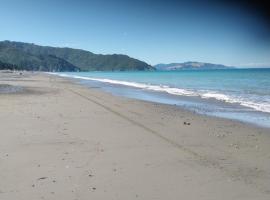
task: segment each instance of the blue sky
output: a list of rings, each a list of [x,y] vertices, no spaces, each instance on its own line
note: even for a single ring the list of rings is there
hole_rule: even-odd
[[[141,0],[134,1],[124,0],[109,1],[101,0],[64,0],[42,0],[0,0],[1,7],[0,18],[0,40],[7,40],[29,42],[43,45],[79,48],[102,54],[122,53],[143,60],[150,64],[193,61],[209,62],[235,66],[258,67],[270,66],[270,36],[267,21],[259,13],[234,4],[218,3],[214,1],[194,1],[190,3],[181,1]]]

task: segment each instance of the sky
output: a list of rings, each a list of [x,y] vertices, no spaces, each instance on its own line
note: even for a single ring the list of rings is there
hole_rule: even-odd
[[[253,3],[256,1],[241,1],[237,3],[233,1],[211,0],[200,1],[196,0],[185,1],[175,0],[138,0],[134,1],[128,0],[43,0],[0,0],[0,40],[6,40],[26,42],[49,46],[68,47],[83,49],[100,54],[125,54],[144,61],[150,64],[196,61],[243,67],[270,67],[270,22],[269,17],[263,4]]]

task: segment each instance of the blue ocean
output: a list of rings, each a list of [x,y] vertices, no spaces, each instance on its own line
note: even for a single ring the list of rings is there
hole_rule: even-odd
[[[133,98],[167,104],[172,104],[202,114],[232,119],[255,124],[261,126],[270,127],[270,69],[228,69],[224,70],[196,70],[174,71],[133,72],[77,72],[57,73],[57,75],[73,78],[88,86],[95,86],[113,94]]]

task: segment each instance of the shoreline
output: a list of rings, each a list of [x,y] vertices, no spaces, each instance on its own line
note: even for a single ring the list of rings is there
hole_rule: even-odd
[[[43,73],[25,73],[20,76],[6,75],[5,80],[0,72],[0,84],[5,84],[22,87],[23,91],[16,93],[0,94],[0,118],[2,126],[0,146],[1,157],[0,176],[0,197],[5,200],[18,199],[87,199],[91,198],[98,199],[244,199],[270,199],[270,140],[269,129],[231,120],[196,114],[174,106],[115,96],[95,88],[88,88],[69,79]]]
[[[266,112],[259,111],[252,108],[241,105],[237,103],[231,103],[211,98],[204,98],[197,96],[176,95],[170,94],[164,91],[163,92],[159,91],[144,89],[133,86],[123,85],[117,81],[110,83],[109,84],[106,78],[104,83],[101,79],[90,78],[79,76],[71,76],[64,74],[50,73],[48,74],[66,78],[80,84],[86,87],[97,87],[104,92],[117,96],[150,102],[176,106],[196,114],[232,120],[268,129],[270,129],[270,113]],[[133,81],[128,84],[133,84]]]
[[[254,128],[258,128],[263,129],[268,131],[269,130],[270,132],[270,126],[265,126],[258,124],[246,121],[242,121],[242,120],[228,118],[220,116],[210,115],[205,113],[201,113],[196,111],[193,111],[189,109],[179,105],[175,104],[164,103],[152,101],[150,100],[146,100],[138,98],[134,98],[127,96],[123,95],[119,95],[115,94],[112,92],[104,90],[103,88],[97,87],[93,84],[89,83],[90,84],[84,83],[80,83],[80,80],[78,80],[71,78],[66,77],[67,78],[63,78],[76,84],[82,85],[83,87],[92,89],[94,88],[109,95],[114,96],[128,100],[128,99],[141,102],[153,104],[156,104],[160,106],[165,106],[171,107],[175,109],[179,110],[179,112],[186,112],[191,114],[192,115],[198,115],[202,117],[206,117],[209,118],[229,121],[239,123],[243,125],[246,125]],[[198,98],[196,97],[188,97],[184,96],[183,98],[187,98],[187,100],[190,98]],[[209,100],[205,100],[209,102],[217,100],[214,100],[208,99]],[[156,93],[152,91],[151,91],[147,91],[147,93]],[[128,86],[121,86],[123,87],[127,87],[128,89]],[[165,96],[168,94],[162,94]],[[254,112],[258,112],[260,111],[256,111]]]

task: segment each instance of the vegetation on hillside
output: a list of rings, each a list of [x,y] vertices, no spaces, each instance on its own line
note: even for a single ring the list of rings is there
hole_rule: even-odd
[[[0,70],[21,70],[21,68],[15,65],[7,63],[4,63],[0,61]]]
[[[120,71],[151,70],[155,69],[146,63],[136,59],[128,57],[127,55],[122,55],[118,54],[108,55],[95,54],[88,51],[78,49],[49,47],[45,46],[40,46],[33,44],[17,42],[4,41],[0,43],[0,61],[16,65],[26,70],[53,71]]]

